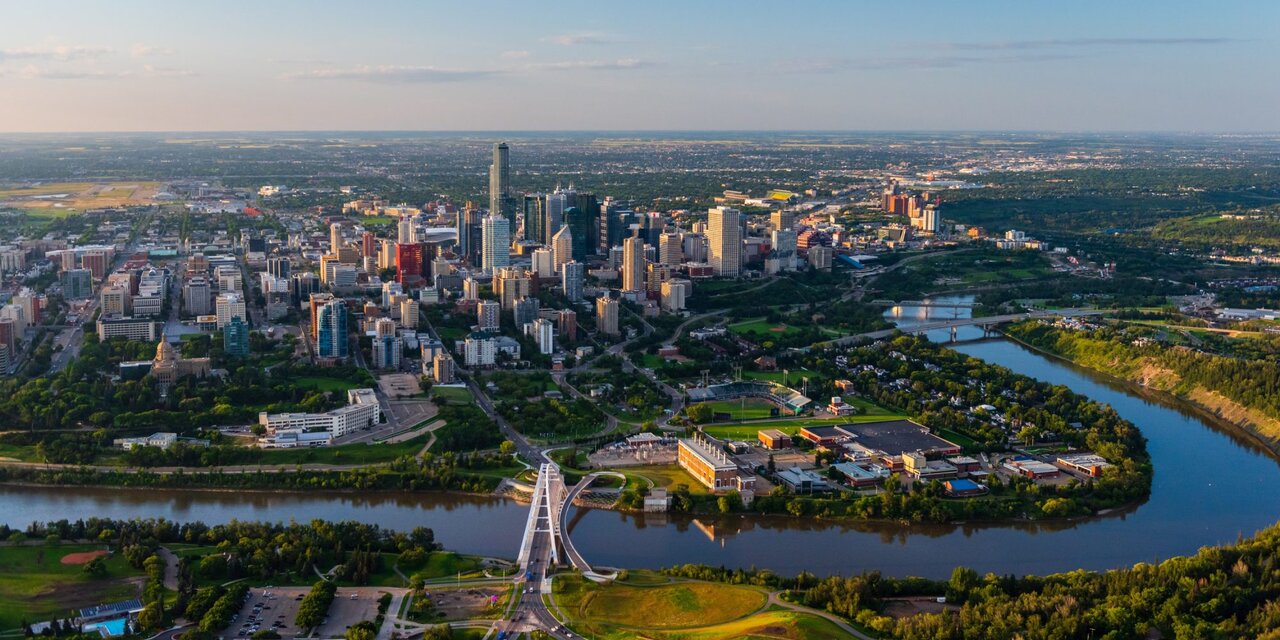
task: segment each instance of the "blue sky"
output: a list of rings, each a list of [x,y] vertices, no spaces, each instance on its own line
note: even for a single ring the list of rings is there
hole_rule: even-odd
[[[507,2],[476,0],[446,3],[366,0],[359,2],[157,2],[143,1],[79,2],[47,0],[6,4],[0,24],[0,131],[278,130],[789,129],[875,130],[980,129],[1057,130],[1280,131],[1280,2],[1086,1],[1062,2],[751,2],[747,1]]]

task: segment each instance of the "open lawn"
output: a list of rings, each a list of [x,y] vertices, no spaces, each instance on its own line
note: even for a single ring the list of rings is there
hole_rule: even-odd
[[[618,583],[599,585],[575,576],[565,576],[556,580],[553,596],[560,609],[570,617],[570,627],[590,637],[635,637],[638,632],[673,630],[689,631],[736,621],[763,609],[767,603],[767,594],[755,589],[724,584],[686,581],[654,586],[636,586]]]
[[[92,578],[85,575],[81,565],[61,563],[62,558],[67,554],[95,552],[104,549],[104,545],[41,545],[35,546],[0,546],[0,631],[18,628],[23,620],[30,622],[47,620],[56,616],[65,616],[68,610],[139,597],[143,574],[128,565],[120,555],[106,557],[107,577]]]
[[[766,611],[743,619],[699,629],[660,634],[666,640],[815,640],[823,640],[850,637],[847,633],[828,620],[812,614],[790,611]]]
[[[355,444],[326,447],[268,450],[262,450],[254,463],[267,464],[338,464],[342,465],[355,464],[377,464],[390,462],[402,456],[414,455],[424,447],[430,437],[428,433],[411,439],[396,443],[366,444]]]
[[[474,397],[470,390],[465,387],[450,387],[434,386],[432,389],[432,395],[444,398],[451,404],[474,404]]]
[[[480,561],[474,557],[461,555],[451,552],[442,552],[431,552],[425,564],[417,568],[401,567],[402,571],[407,575],[421,575],[425,580],[448,577],[456,577],[460,572],[464,575],[480,571]]]
[[[360,224],[366,227],[378,227],[396,224],[398,222],[398,218],[391,216],[365,216],[360,219]]]
[[[64,211],[151,204],[161,185],[157,182],[134,181],[115,183],[66,182],[46,183],[28,187],[0,188],[0,203],[26,209],[30,212],[36,210]]]
[[[742,334],[753,332],[760,335],[785,335],[789,333],[795,333],[801,331],[797,328],[793,327],[781,322],[772,323],[762,318],[731,324],[727,327],[732,333]]]
[[[624,469],[625,476],[644,478],[652,481],[655,488],[666,488],[671,490],[682,484],[687,486],[691,494],[704,494],[710,491],[696,480],[680,467],[673,465],[661,466],[637,467]]]

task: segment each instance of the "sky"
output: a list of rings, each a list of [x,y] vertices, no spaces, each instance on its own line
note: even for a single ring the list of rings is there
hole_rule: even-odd
[[[1006,2],[970,1],[611,1],[246,1],[5,1],[0,21],[0,132],[91,131],[408,130],[971,130],[1280,132],[1280,3],[1275,0]]]

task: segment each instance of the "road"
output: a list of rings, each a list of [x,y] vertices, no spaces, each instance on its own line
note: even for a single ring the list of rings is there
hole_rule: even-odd
[[[542,597],[551,593],[551,581],[548,571],[551,565],[551,551],[554,541],[549,523],[551,516],[544,502],[540,507],[539,519],[548,522],[548,526],[537,526],[530,548],[530,557],[526,575],[518,577],[514,586],[519,592],[512,600],[515,604],[506,613],[503,620],[495,624],[495,630],[506,632],[507,638],[536,629],[541,629],[552,638],[567,639],[575,636],[560,628],[560,622],[552,615]],[[532,594],[526,591],[533,589]]]

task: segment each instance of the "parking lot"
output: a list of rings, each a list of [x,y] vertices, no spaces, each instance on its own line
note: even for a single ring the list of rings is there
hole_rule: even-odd
[[[274,629],[283,637],[293,637],[306,630],[298,630],[294,625],[299,602],[310,590],[306,587],[268,587],[251,589],[249,598],[236,618],[224,633],[223,637],[245,638],[260,630]]]
[[[336,596],[329,610],[326,622],[317,629],[316,635],[321,638],[342,638],[349,627],[365,620],[373,621],[377,615],[378,599],[382,593],[391,590],[366,587],[346,587],[337,589]]]

